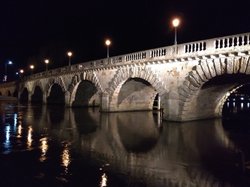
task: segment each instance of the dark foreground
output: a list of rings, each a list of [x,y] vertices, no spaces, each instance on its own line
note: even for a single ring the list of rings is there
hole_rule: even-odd
[[[178,123],[162,122],[157,114],[153,116],[152,112],[144,112],[100,114],[98,108],[84,109],[65,109],[61,107],[49,107],[20,105],[12,101],[0,101],[0,186],[7,187],[17,186],[36,187],[52,186],[57,187],[74,187],[125,186],[142,187],[203,186],[237,186],[241,187],[250,186],[250,129],[247,117],[238,119],[224,120],[218,119],[184,123]]]

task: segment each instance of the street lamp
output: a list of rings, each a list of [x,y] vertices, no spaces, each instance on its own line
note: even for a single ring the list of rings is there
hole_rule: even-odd
[[[21,80],[23,73],[24,75],[24,70],[22,69],[19,70],[19,76]]]
[[[34,65],[30,65],[31,72],[31,76],[33,73]]]
[[[46,73],[48,70],[49,59],[45,59],[44,61],[46,65]]]
[[[172,24],[175,30],[174,29],[175,34],[174,41],[175,48],[175,52],[177,52],[177,29],[180,24],[180,19],[179,18],[175,18],[172,20]]]
[[[67,54],[69,58],[69,60],[68,65],[71,66],[71,58],[73,54],[71,51],[68,51]]]
[[[12,65],[14,63],[11,61],[7,61],[9,62],[5,63],[5,71],[4,80],[2,81],[6,82],[7,80],[7,67],[8,65]]]
[[[109,58],[109,47],[111,44],[111,40],[107,39],[105,40],[105,44],[107,47],[107,58]]]

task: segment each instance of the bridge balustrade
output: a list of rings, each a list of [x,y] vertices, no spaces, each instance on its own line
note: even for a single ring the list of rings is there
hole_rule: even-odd
[[[206,49],[206,42],[202,41],[203,42],[197,42],[184,45],[184,49],[185,53],[191,53],[201,51],[205,51]]]
[[[242,34],[244,35],[240,35],[225,37],[216,39],[214,45],[215,45],[215,49],[217,49],[233,47],[248,45],[250,44],[250,35],[248,34]]]
[[[229,36],[198,41],[194,42],[175,45],[159,48],[142,51],[123,55],[111,57],[107,58],[78,64],[59,68],[51,70],[47,72],[38,73],[30,76],[28,79],[37,79],[41,78],[45,76],[54,76],[54,75],[70,73],[76,71],[86,70],[90,69],[101,68],[116,65],[120,65],[139,62],[159,60],[162,59],[168,60],[195,56],[199,55],[199,56],[212,54],[216,53],[225,52],[226,49],[230,49],[236,47],[246,46],[250,44],[250,33],[242,33],[244,34],[233,35]]]

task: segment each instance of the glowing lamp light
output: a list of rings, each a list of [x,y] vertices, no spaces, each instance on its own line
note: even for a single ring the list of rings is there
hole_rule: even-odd
[[[109,58],[109,47],[111,44],[111,40],[110,39],[106,39],[105,42],[106,47],[107,45],[107,58]]]
[[[34,69],[34,65],[30,65],[30,69],[33,70]]]
[[[45,64],[48,64],[50,62],[48,61],[50,60],[46,59],[44,60]]]
[[[111,42],[108,38],[105,42],[106,46],[110,46],[111,44]]]
[[[178,18],[174,18],[172,21],[173,28],[174,26],[175,28],[179,26],[180,24],[180,19]]]
[[[74,54],[70,51],[66,53],[68,54],[67,55],[70,57]]]

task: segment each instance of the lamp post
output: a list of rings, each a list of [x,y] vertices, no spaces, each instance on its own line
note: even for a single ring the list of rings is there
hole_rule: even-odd
[[[2,81],[7,82],[7,67],[8,65],[12,65],[14,63],[11,61],[7,61],[9,62],[5,63],[5,71],[4,80]]]
[[[107,47],[107,58],[109,58],[109,47],[111,44],[111,40],[107,39],[105,40],[105,44]]]
[[[34,65],[30,65],[31,72],[31,76],[33,73]]]
[[[48,70],[49,59],[45,59],[44,61],[46,66],[46,74]]]
[[[68,65],[70,68],[71,64],[71,58],[73,54],[71,51],[68,51],[67,54],[69,58]]]
[[[23,73],[24,75],[24,70],[22,69],[20,69],[19,72],[19,77],[22,78]]]
[[[173,24],[175,34],[174,38],[175,52],[177,52],[177,29],[180,24],[180,19],[178,18],[174,18],[172,21],[172,26]]]

